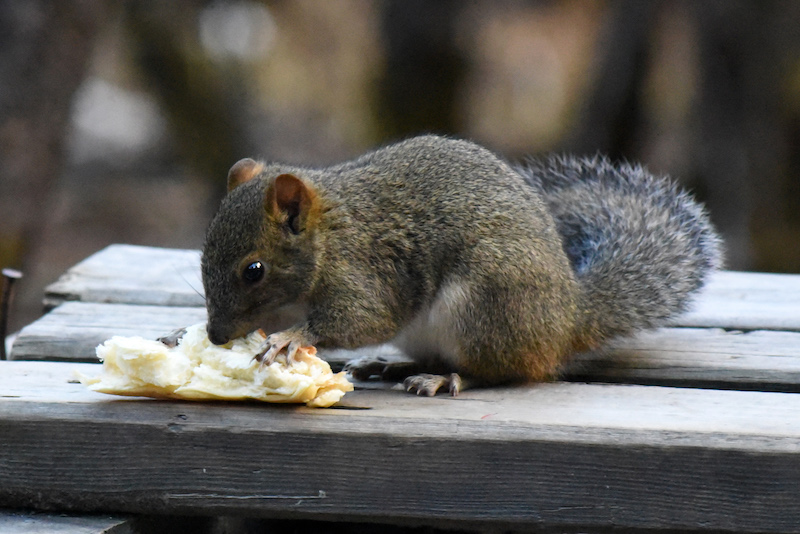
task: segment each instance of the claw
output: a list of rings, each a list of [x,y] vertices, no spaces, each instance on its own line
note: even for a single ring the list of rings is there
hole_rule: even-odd
[[[264,362],[266,353],[267,353],[270,347],[265,342],[262,346],[262,349],[253,356],[253,359],[259,362],[263,365],[267,365],[272,362],[269,362],[265,364]]]
[[[267,366],[273,363],[280,352],[285,346],[285,344],[279,344],[271,343],[269,337],[265,342],[262,350],[253,357],[260,362],[262,366]]]
[[[462,388],[462,380],[460,376],[456,373],[452,373],[448,379],[449,385],[449,392],[452,397],[457,397]]]
[[[299,341],[293,341],[288,344],[287,353],[287,363],[295,362],[294,358],[298,350],[302,345]]]
[[[416,390],[416,395],[434,396],[442,387],[447,386],[449,392],[451,396],[457,396],[462,388],[462,378],[456,372],[446,376],[430,374],[422,374],[411,376],[405,379],[402,386],[409,392]]]
[[[287,355],[287,363],[292,362],[298,350],[303,344],[301,341],[293,340],[284,333],[280,332],[268,336],[264,342],[262,350],[253,357],[260,362],[262,366],[267,366],[273,363],[280,352],[285,348]]]

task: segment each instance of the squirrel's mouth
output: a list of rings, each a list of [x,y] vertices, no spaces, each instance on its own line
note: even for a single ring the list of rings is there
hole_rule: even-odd
[[[209,313],[207,328],[209,340],[216,345],[223,345],[233,339],[244,336],[258,329],[262,329],[268,334],[285,330],[293,326],[306,321],[311,307],[306,302],[298,302],[275,307],[275,305],[266,300],[258,303],[248,308],[236,317],[219,317]]]

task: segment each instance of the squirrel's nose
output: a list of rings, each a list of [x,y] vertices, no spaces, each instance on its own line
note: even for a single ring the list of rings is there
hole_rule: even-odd
[[[216,345],[223,345],[229,341],[229,337],[225,335],[214,329],[208,329],[208,337],[211,342]]]

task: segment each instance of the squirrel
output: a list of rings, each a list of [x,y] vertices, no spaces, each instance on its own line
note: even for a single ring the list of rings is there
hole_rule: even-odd
[[[709,273],[721,265],[721,243],[703,207],[666,178],[654,177],[640,166],[612,163],[604,157],[577,158],[558,155],[513,166],[487,149],[468,141],[426,134],[381,148],[348,162],[324,168],[306,168],[244,159],[233,165],[227,177],[228,192],[208,227],[201,263],[208,315],[207,332],[212,343],[221,344],[261,327],[270,334],[258,359],[269,363],[285,348],[290,358],[301,345],[351,349],[390,341],[418,363],[420,372],[404,381],[407,390],[430,395],[446,388],[453,395],[468,387],[554,379],[569,355],[598,347],[608,339],[664,324],[671,317],[685,310],[693,293],[702,286]],[[368,376],[382,365],[380,361],[350,365],[354,376]]]

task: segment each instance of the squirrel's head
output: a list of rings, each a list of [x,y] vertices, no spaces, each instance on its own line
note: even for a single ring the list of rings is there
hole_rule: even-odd
[[[208,335],[212,342],[221,344],[259,328],[269,328],[288,313],[302,306],[315,282],[318,256],[317,231],[320,215],[320,203],[313,185],[299,176],[302,171],[265,165],[245,158],[234,165],[228,174],[228,193],[208,228],[201,263],[208,315]]]

